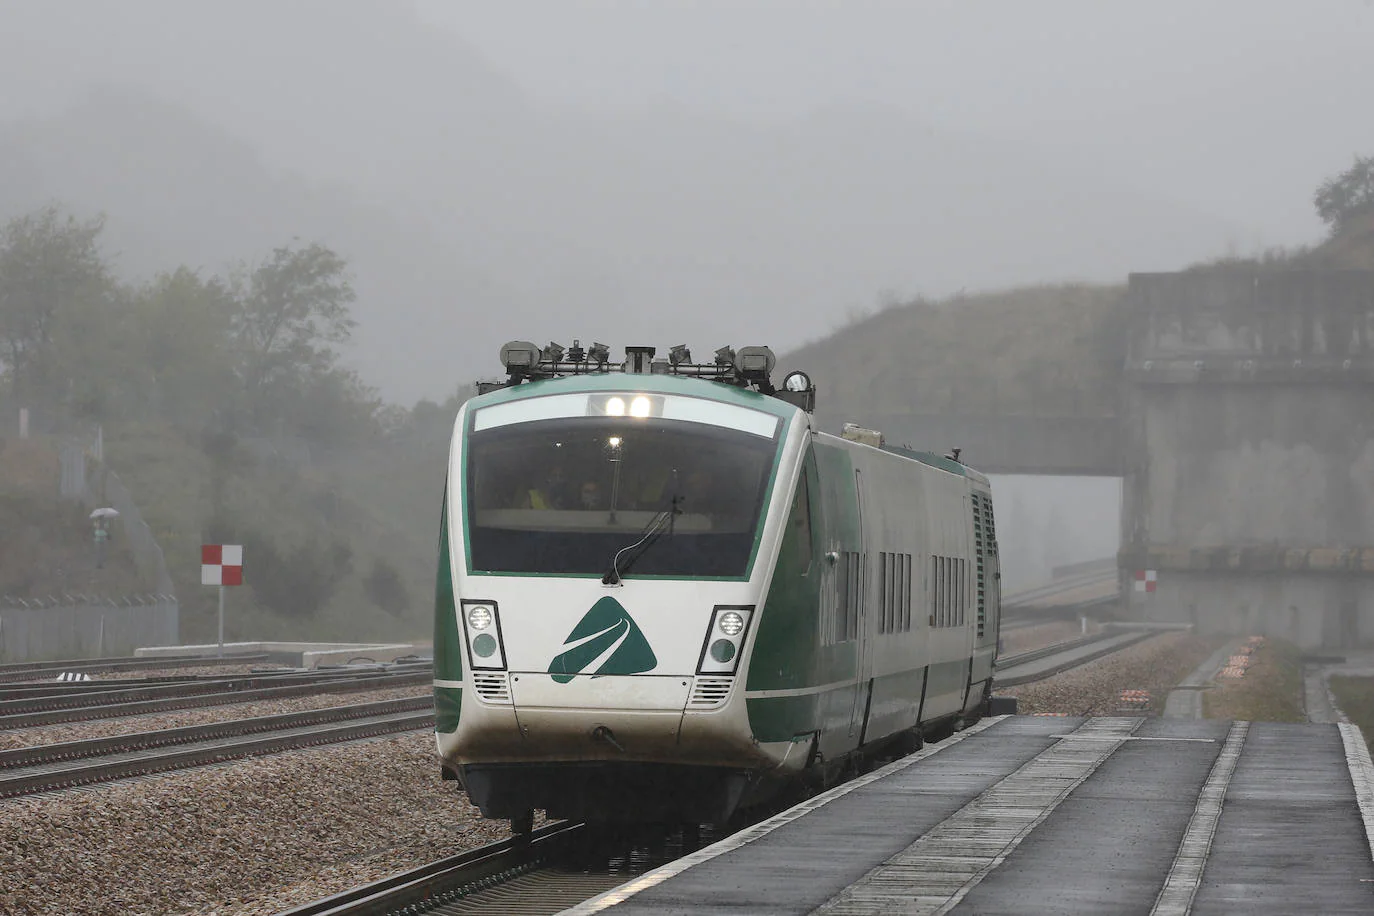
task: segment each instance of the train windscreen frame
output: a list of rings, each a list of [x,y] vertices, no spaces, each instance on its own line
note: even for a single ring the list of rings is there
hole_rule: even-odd
[[[469,423],[465,453],[466,540],[470,573],[588,576],[606,574],[618,550],[630,548],[655,531],[652,542],[637,547],[632,577],[740,578],[748,575],[778,458],[781,417],[700,398],[600,394],[545,397],[479,409]]]

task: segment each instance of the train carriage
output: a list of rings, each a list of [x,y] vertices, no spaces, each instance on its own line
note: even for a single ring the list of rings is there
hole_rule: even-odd
[[[628,348],[624,364],[610,364],[602,346],[585,352],[513,342],[501,351],[510,376],[466,403],[456,418],[441,524],[435,626],[436,739],[445,775],[458,778],[484,815],[527,823],[533,809],[578,819],[722,822],[739,806],[800,778],[827,782],[865,754],[905,746],[981,713],[990,694],[998,626],[997,550],[988,481],[956,460],[886,445],[875,432],[853,429],[834,437],[813,428],[814,388],[801,372],[772,387],[773,354],[765,348],[722,349],[713,363],[695,365],[681,347],[657,361],[651,348]]]

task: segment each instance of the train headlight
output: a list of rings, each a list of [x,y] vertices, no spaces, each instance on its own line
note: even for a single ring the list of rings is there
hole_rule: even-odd
[[[496,602],[477,600],[464,602],[461,617],[464,633],[464,642],[467,647],[468,663],[472,670],[501,671],[506,669],[503,638],[501,631],[499,612]]]
[[[652,408],[651,402],[649,398],[642,395],[636,397],[631,401],[630,408],[630,416],[638,418],[642,418],[650,416]]]
[[[702,649],[696,674],[713,676],[733,675],[737,669],[754,610],[753,606],[718,606],[714,609]]]
[[[608,416],[624,416],[626,409],[625,401],[619,397],[610,397],[605,404],[605,411]]]

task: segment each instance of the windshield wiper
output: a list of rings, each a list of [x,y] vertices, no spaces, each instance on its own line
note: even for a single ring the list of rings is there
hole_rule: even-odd
[[[675,525],[675,517],[682,512],[678,507],[681,498],[675,492],[670,498],[670,506],[656,514],[641,533],[639,539],[633,543],[621,548],[613,555],[610,566],[602,578],[602,584],[607,585],[620,584],[624,573],[658,541],[665,531],[672,535]],[[623,566],[619,565],[622,555],[632,551],[637,551],[627,558]]]

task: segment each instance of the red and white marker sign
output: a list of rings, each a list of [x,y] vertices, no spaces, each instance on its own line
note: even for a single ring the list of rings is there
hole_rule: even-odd
[[[1158,574],[1156,570],[1137,570],[1135,574],[1134,590],[1138,592],[1143,592],[1152,593],[1156,591],[1157,581]]]
[[[202,545],[202,585],[210,585],[237,586],[243,584],[243,545],[208,545]]]

